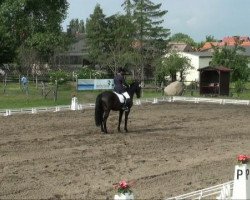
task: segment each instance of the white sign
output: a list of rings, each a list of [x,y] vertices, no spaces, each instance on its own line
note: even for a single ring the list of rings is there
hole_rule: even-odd
[[[114,88],[114,84],[113,79],[95,79],[94,85],[94,89],[96,90],[107,89],[112,89]]]
[[[234,180],[233,193],[232,199],[250,199],[250,165],[248,164],[242,164],[240,165],[236,165],[235,168]]]
[[[108,89],[112,90],[114,88],[114,84],[113,79],[78,79],[77,86],[77,90],[104,90]]]

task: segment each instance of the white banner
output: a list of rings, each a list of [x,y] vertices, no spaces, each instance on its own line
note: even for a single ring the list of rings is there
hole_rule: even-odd
[[[77,90],[104,90],[108,89],[112,90],[114,88],[114,84],[113,79],[78,79],[77,86]]]

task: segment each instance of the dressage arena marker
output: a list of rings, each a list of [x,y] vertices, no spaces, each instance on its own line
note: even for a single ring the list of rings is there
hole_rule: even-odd
[[[37,109],[36,108],[32,108],[31,114],[32,112],[32,114],[36,114],[37,113]]]
[[[141,100],[140,99],[136,99],[135,104],[136,105],[141,105]]]
[[[156,98],[155,97],[152,103],[153,104],[157,104],[158,103],[158,99]]]
[[[71,110],[78,110],[78,99],[75,97],[73,97],[71,103]]]
[[[246,105],[249,106],[250,104],[250,100],[246,100],[226,99],[206,98],[189,97],[175,96],[169,96],[165,97],[156,98],[136,99],[135,101],[135,105],[141,105],[144,103],[150,103],[155,104],[161,102],[192,102],[197,104],[200,103],[214,103],[223,105],[228,104],[242,105]],[[73,100],[72,99],[71,105],[60,106],[52,107],[39,107],[35,108],[15,109],[12,110],[8,109],[0,110],[0,116],[9,116],[15,114],[27,114],[31,113],[33,114],[41,112],[48,112],[50,111],[55,112],[68,110],[72,110],[77,111],[75,110],[91,109],[95,107],[95,103],[85,104],[79,104],[77,100],[77,99]]]
[[[250,164],[240,164],[235,166],[234,180],[233,193],[232,199],[250,199]]]

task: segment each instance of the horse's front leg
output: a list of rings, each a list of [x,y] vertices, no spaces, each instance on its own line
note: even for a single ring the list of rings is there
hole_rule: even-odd
[[[107,121],[110,111],[111,110],[106,110],[105,112],[104,110],[103,123],[104,133],[108,133],[107,130],[107,126],[106,125]]]
[[[119,119],[118,128],[118,132],[121,132],[120,127],[121,122],[122,120],[123,112],[125,111],[121,110],[119,112]]]
[[[125,124],[124,129],[127,133],[128,131],[127,126],[128,116],[130,112],[130,110],[126,112],[125,113]]]

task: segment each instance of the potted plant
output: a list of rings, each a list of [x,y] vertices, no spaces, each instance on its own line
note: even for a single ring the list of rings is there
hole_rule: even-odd
[[[121,181],[117,184],[115,184],[115,188],[117,189],[118,195],[117,193],[114,197],[114,200],[134,200],[134,196],[131,189],[132,183],[129,183],[124,180]]]

